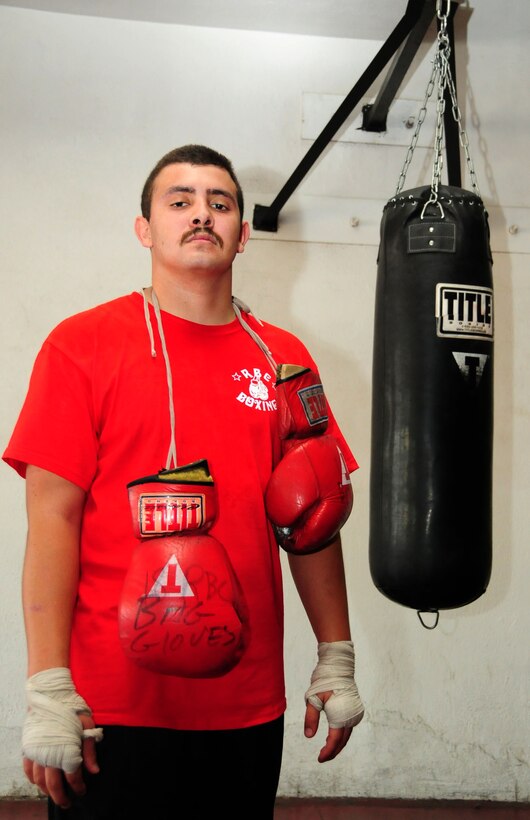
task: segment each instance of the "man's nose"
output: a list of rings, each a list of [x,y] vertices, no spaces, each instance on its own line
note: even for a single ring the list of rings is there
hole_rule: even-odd
[[[201,225],[206,226],[211,226],[212,222],[213,222],[211,214],[208,208],[204,205],[198,205],[193,212],[191,221],[194,226],[197,227]]]

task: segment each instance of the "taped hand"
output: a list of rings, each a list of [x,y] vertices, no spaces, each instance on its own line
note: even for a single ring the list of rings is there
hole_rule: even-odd
[[[81,794],[85,790],[80,766],[84,763],[90,772],[97,772],[94,743],[102,739],[102,728],[95,728],[90,709],[84,700],[75,690],[69,668],[53,668],[39,672],[28,679],[26,688],[29,710],[23,727],[22,748],[26,777],[64,809],[70,802],[65,791],[62,772],[66,781],[76,793]]]
[[[353,727],[362,721],[364,709],[354,677],[355,667],[355,657],[353,643],[349,641],[337,641],[329,643],[322,642],[318,644],[318,662],[311,676],[311,684],[305,694],[306,705],[305,726],[305,737],[313,737],[318,729],[320,712],[324,711],[328,720],[329,730],[325,745],[320,751],[318,759],[320,763],[333,759],[344,747],[348,741]]]

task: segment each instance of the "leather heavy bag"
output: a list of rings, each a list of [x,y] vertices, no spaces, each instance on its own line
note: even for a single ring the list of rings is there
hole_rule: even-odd
[[[377,588],[391,600],[420,612],[459,607],[477,599],[487,588],[491,571],[491,518],[493,407],[493,303],[492,264],[487,213],[479,196],[457,187],[439,185],[437,203],[427,205],[432,190],[430,186],[404,191],[386,204],[382,218],[376,292],[373,367],[369,559],[372,579]]]

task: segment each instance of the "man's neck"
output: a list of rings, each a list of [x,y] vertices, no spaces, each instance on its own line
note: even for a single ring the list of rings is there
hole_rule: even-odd
[[[220,325],[227,324],[233,320],[235,315],[232,305],[232,277],[228,275],[222,278],[209,281],[199,277],[194,277],[187,281],[167,279],[153,274],[153,286],[147,290],[148,299],[152,301],[152,288],[156,293],[161,309],[179,317],[197,323],[207,325]]]

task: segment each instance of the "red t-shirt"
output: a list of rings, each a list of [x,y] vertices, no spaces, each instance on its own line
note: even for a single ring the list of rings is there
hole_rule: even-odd
[[[283,600],[279,551],[264,509],[263,494],[279,452],[274,395],[274,372],[266,356],[237,320],[222,326],[199,325],[162,312],[163,327],[172,370],[176,424],[176,453],[179,466],[206,458],[217,487],[220,511],[210,534],[223,543],[244,592],[251,626],[251,640],[240,662],[228,674],[212,679],[179,678],[142,669],[127,659],[119,641],[117,612],[121,591],[131,555],[139,543],[134,536],[126,484],[164,469],[171,440],[166,372],[154,310],[150,307],[157,356],[153,359],[141,294],[132,293],[67,319],[53,329],[36,359],[26,399],[3,459],[23,476],[28,463],[52,472],[82,487],[87,494],[80,545],[80,578],[71,639],[71,670],[77,689],[91,707],[98,723],[192,729],[231,729],[257,724],[277,718],[285,709],[283,661]],[[247,316],[248,322],[269,347],[275,360],[316,367],[304,345],[290,333]],[[331,413],[328,430],[337,436],[350,472],[358,466]]]

